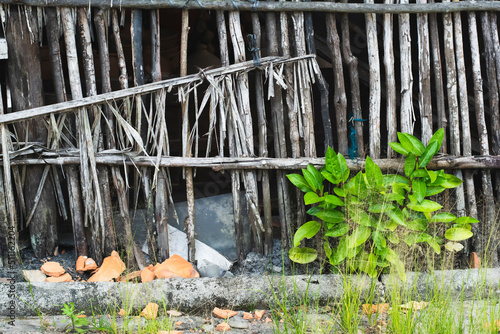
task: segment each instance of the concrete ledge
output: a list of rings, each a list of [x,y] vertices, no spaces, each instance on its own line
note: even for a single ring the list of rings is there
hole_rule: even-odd
[[[421,272],[406,272],[407,278],[406,282],[402,282],[397,276],[389,275],[382,275],[381,280],[383,286],[386,290],[386,294],[395,288],[401,291],[402,295],[415,300],[425,300],[437,292],[445,292],[456,298],[462,298],[466,300],[484,298],[493,294],[500,295],[500,268],[489,268],[487,269],[475,269],[444,271],[435,271],[431,273]]]
[[[14,292],[16,301],[15,310],[16,316],[29,316],[36,315],[35,309],[45,314],[52,315],[60,314],[63,303],[73,302],[78,310],[90,312],[91,308],[103,312],[129,305],[136,309],[142,308],[149,302],[155,302],[162,306],[178,309],[187,312],[201,313],[214,307],[228,307],[240,310],[247,310],[254,307],[265,308],[274,300],[274,296],[279,299],[286,298],[304,299],[306,291],[309,299],[324,304],[329,301],[338,300],[343,296],[344,276],[338,275],[324,275],[320,276],[273,276],[222,278],[166,279],[156,280],[146,284],[138,283],[117,283],[105,282],[95,283],[81,282],[59,283],[32,283],[30,288],[28,283],[0,284],[0,304],[8,306],[12,299],[8,294]],[[372,281],[366,276],[347,276],[349,286],[358,288],[362,296],[369,296]],[[9,309],[1,307],[0,316],[9,316]]]
[[[155,302],[163,307],[172,308],[191,313],[202,313],[216,306],[244,310],[252,308],[267,308],[277,300],[294,299],[299,302],[307,296],[310,302],[315,301],[321,304],[340,300],[344,294],[344,285],[352,290],[357,289],[363,301],[372,293],[377,298],[390,299],[390,291],[399,290],[403,298],[410,298],[414,300],[424,300],[430,298],[435,291],[449,292],[455,297],[466,299],[479,299],[494,294],[500,295],[500,268],[445,271],[436,271],[432,274],[407,272],[407,281],[403,283],[398,278],[391,275],[384,275],[372,286],[372,280],[364,275],[344,276],[340,275],[286,276],[272,276],[220,278],[168,279],[156,280],[146,284],[138,283],[116,283],[106,282],[94,283],[82,282],[60,283],[34,283],[30,285],[26,283],[0,283],[0,305],[10,305],[14,299],[16,317],[36,315],[36,310],[48,315],[61,315],[62,304],[73,302],[77,310],[90,313],[91,308],[100,313],[105,313],[126,306],[141,310],[148,302]],[[10,307],[0,307],[0,317],[8,317],[10,311]]]

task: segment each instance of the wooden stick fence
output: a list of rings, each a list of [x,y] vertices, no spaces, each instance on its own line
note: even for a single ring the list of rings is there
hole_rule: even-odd
[[[426,143],[437,129],[443,127],[447,133],[441,154],[430,163],[428,169],[450,169],[465,182],[452,196],[459,216],[467,214],[482,218],[482,223],[474,227],[475,236],[464,252],[477,251],[493,266],[498,266],[494,197],[500,189],[500,62],[498,22],[499,1],[429,2],[425,0],[375,3],[277,1],[252,2],[155,0],[103,1],[60,0],[56,1],[20,0],[0,0],[0,14],[9,40],[20,38],[9,34],[20,29],[32,40],[46,32],[56,105],[16,107],[16,112],[7,112],[0,102],[0,130],[3,166],[0,193],[0,226],[2,230],[41,227],[43,222],[31,223],[49,185],[54,184],[53,210],[71,221],[77,254],[93,256],[98,262],[113,249],[120,246],[131,254],[130,264],[142,268],[147,264],[139,245],[134,244],[129,211],[140,202],[145,206],[149,257],[157,261],[169,257],[167,219],[173,200],[172,168],[183,168],[188,212],[185,222],[190,261],[196,261],[194,189],[197,167],[230,172],[237,253],[241,262],[245,257],[241,195],[245,196],[250,221],[253,249],[268,255],[273,248],[273,215],[278,215],[283,249],[291,248],[293,231],[305,221],[305,209],[301,196],[287,181],[286,172],[306,167],[309,162],[318,167],[324,165],[324,151],[329,145],[350,158],[347,165],[354,171],[362,169],[368,153],[384,170],[400,172],[403,164],[387,144],[397,139],[396,130],[412,133]],[[216,34],[221,68],[199,70],[197,74],[187,75],[190,9],[214,9]],[[162,80],[162,12],[159,8],[182,9],[179,77]],[[45,138],[38,138],[13,130],[34,119],[48,131]],[[39,167],[40,183],[28,197],[21,174]],[[331,66],[330,74],[320,68],[314,55],[325,40],[322,56]],[[48,256],[57,242],[57,237],[36,250],[36,256]],[[111,210],[116,200],[123,227],[115,230]],[[23,91],[13,73],[8,73],[7,87]],[[316,18],[325,19],[325,31],[317,30]],[[61,185],[64,176],[68,190],[66,200]],[[119,77],[111,77],[111,65],[116,65]],[[251,47],[242,32],[251,31]],[[122,29],[127,16],[131,32]],[[242,17],[249,17],[249,26],[242,26]],[[111,49],[116,53],[117,64],[112,64]],[[47,231],[53,231],[54,222],[46,222]],[[19,47],[12,41],[14,59]],[[169,132],[178,125],[178,136]],[[143,57],[148,49],[152,59]],[[113,91],[115,81],[121,90]]]

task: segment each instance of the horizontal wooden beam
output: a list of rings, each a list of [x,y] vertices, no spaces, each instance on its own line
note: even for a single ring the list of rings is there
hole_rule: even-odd
[[[317,167],[323,167],[325,162],[324,158],[269,158],[255,157],[233,158],[227,157],[195,158],[163,156],[158,159],[156,157],[136,156],[128,154],[101,154],[97,153],[96,158],[96,164],[119,166],[127,165],[131,166],[188,167],[210,168],[217,171],[235,169],[262,169],[295,170],[306,168],[309,163]],[[443,169],[500,169],[500,156],[472,156],[468,157],[442,156],[432,160],[427,167],[432,170]],[[55,153],[43,153],[36,159],[18,157],[11,160],[11,165],[27,165],[40,164],[63,165],[76,165],[81,162],[77,152],[58,157]],[[404,161],[400,159],[379,159],[375,161],[383,171],[402,171],[404,167]],[[347,159],[348,167],[354,171],[364,169],[364,160],[355,160]]]
[[[259,67],[254,65],[254,61],[248,61],[224,67],[202,71],[198,73],[178,78],[174,78],[148,84],[88,97],[81,99],[25,110],[7,114],[0,115],[0,124],[8,124],[30,119],[37,117],[41,117],[53,114],[73,112],[80,108],[86,108],[92,105],[101,104],[112,101],[149,93],[176,86],[179,86],[194,82],[203,81],[205,76],[217,76],[235,73],[239,71],[251,69],[258,69]],[[261,59],[261,66],[266,66],[272,63],[276,65],[278,64],[292,62],[315,57],[315,55],[308,55],[306,56],[293,58],[271,57],[265,57]]]
[[[500,11],[500,1],[465,1],[446,3],[436,3],[388,4],[350,3],[326,2],[315,1],[309,2],[281,1],[277,2],[243,1],[235,1],[225,0],[221,1],[195,0],[128,0],[122,1],[116,0],[1,0],[2,4],[41,6],[89,7],[90,6],[102,8],[142,8],[147,9],[168,8],[220,10],[264,11],[287,12],[291,11],[326,12],[355,13],[391,13],[395,14],[408,13],[445,13],[465,11]]]

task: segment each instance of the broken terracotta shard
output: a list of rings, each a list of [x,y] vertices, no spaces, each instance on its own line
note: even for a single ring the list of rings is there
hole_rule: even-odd
[[[42,272],[48,276],[54,277],[58,277],[64,274],[65,273],[65,269],[57,262],[50,261],[45,263],[44,264],[40,269]]]
[[[183,258],[177,255],[173,255],[162,263],[155,266],[155,276],[158,278],[173,278],[177,277],[190,278],[200,277],[199,274],[193,267],[190,263]]]
[[[112,251],[111,256],[106,257],[103,262],[100,268],[96,271],[94,275],[89,278],[88,282],[110,281],[119,277],[126,268],[125,264],[121,259],[116,251]]]
[[[46,280],[48,282],[72,282],[73,280],[70,274],[67,273],[60,276],[54,277],[47,277]]]
[[[141,315],[142,316],[148,320],[152,320],[156,319],[158,311],[159,305],[155,303],[148,303],[146,307],[142,310]]]
[[[213,310],[213,314],[217,317],[223,319],[227,319],[234,316],[238,314],[238,312],[231,310],[226,309],[222,309],[215,307]]]

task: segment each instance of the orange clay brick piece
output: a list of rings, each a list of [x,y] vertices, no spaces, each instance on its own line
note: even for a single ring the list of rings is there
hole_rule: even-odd
[[[157,334],[183,334],[183,331],[158,331]]]
[[[470,266],[472,269],[476,269],[480,267],[481,261],[480,263],[480,259],[478,256],[476,252],[472,252],[469,257]]]
[[[251,313],[247,312],[243,312],[243,319],[248,320],[253,320],[253,315]]]
[[[191,278],[200,277],[199,274],[193,267],[190,263],[178,255],[173,255],[162,263],[156,266],[155,267],[155,274],[157,278],[169,278],[178,277]]]
[[[85,269],[85,261],[87,258],[87,256],[79,256],[76,262],[76,271],[78,271],[83,272]]]
[[[64,274],[65,273],[65,269],[57,262],[50,261],[45,263],[40,268],[42,272],[48,276],[54,277],[58,277]]]
[[[123,317],[123,315],[124,317],[126,313],[124,309],[120,309],[120,312],[119,310],[118,315]]]
[[[69,282],[73,281],[73,280],[70,274],[66,273],[66,274],[56,277],[47,277],[46,280],[48,282]]]
[[[88,282],[110,281],[119,277],[126,267],[116,251],[112,251],[111,256],[106,257],[103,261],[102,266],[96,271],[94,275],[89,278]]]
[[[142,283],[146,283],[152,281],[156,278],[154,271],[152,271],[148,266],[141,271],[141,275],[140,273]]]
[[[224,309],[220,309],[216,307],[215,309],[214,307],[213,314],[217,317],[223,319],[227,319],[234,316],[238,314],[238,312],[230,310]]]
[[[217,331],[225,332],[230,330],[232,328],[225,322],[218,324],[216,328]]]
[[[155,303],[148,303],[146,307],[142,310],[141,315],[142,316],[148,320],[152,320],[156,319],[158,311],[159,306]]]
[[[169,310],[165,312],[170,316],[175,317],[183,316],[182,315],[183,313],[177,310]]]
[[[265,312],[265,310],[256,310],[255,313],[255,317],[257,320],[261,320]]]
[[[95,261],[91,258],[87,258],[85,261],[84,271],[87,271],[96,270],[98,267]]]

